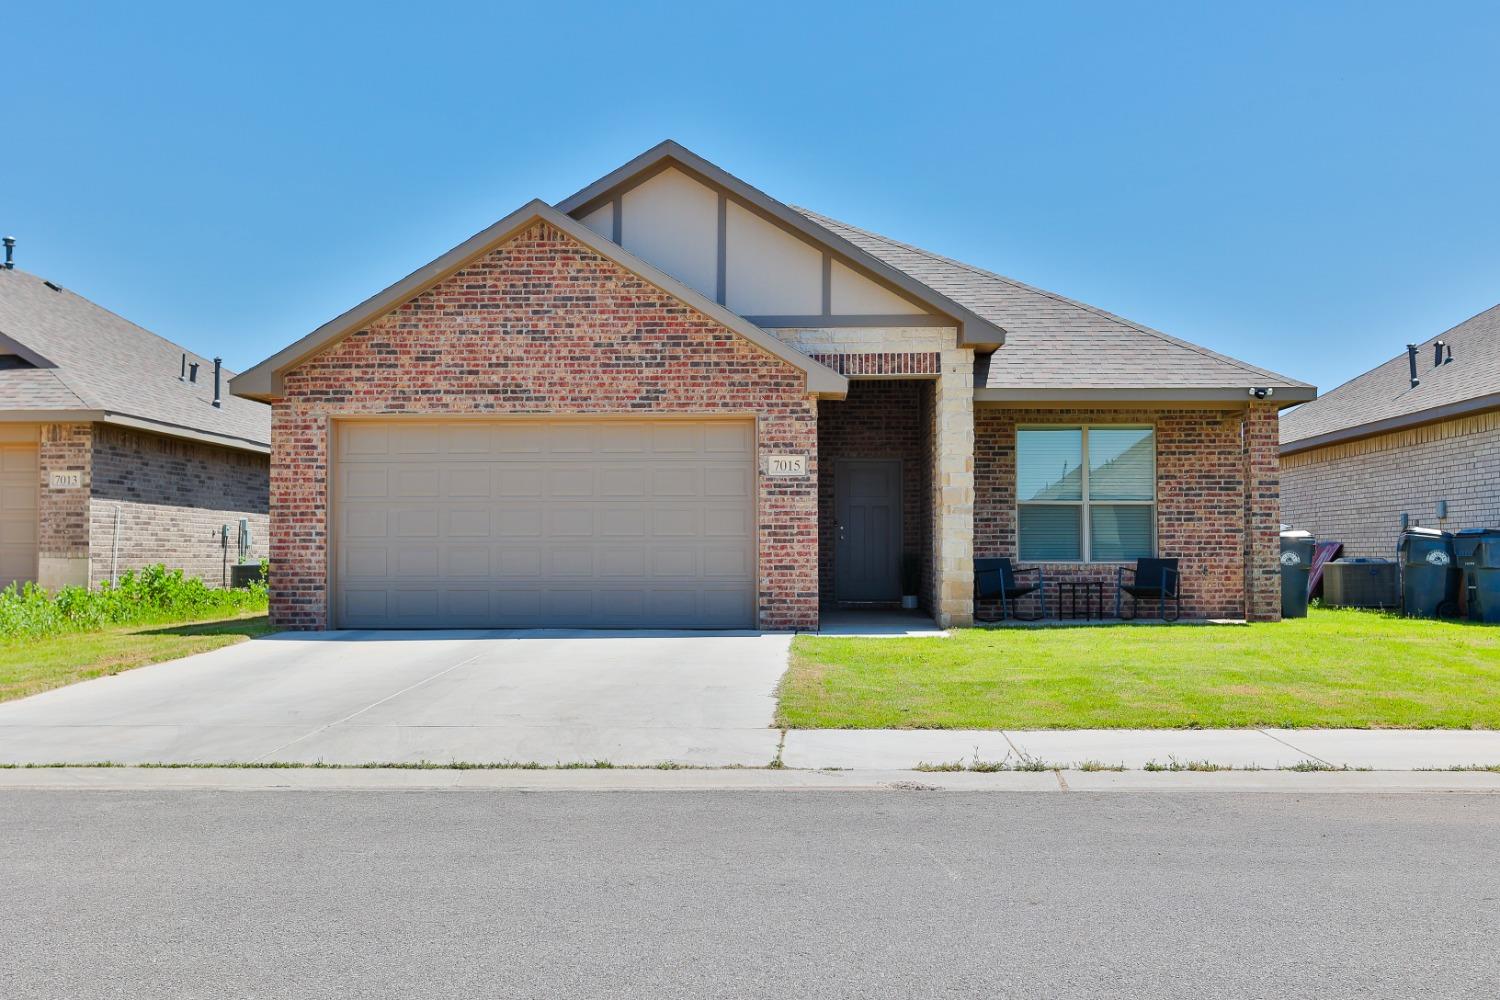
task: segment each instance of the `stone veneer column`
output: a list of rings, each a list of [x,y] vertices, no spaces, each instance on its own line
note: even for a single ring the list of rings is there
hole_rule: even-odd
[[[936,605],[934,616],[940,626],[961,626],[973,623],[974,446],[973,353],[967,349],[951,348],[941,351],[941,373],[935,387],[933,411],[933,528]]]
[[[1273,403],[1254,402],[1249,405],[1244,418],[1243,445],[1245,461],[1245,567],[1246,571],[1245,616],[1250,621],[1279,621],[1280,617],[1279,525],[1280,521],[1279,424],[1278,410]]]

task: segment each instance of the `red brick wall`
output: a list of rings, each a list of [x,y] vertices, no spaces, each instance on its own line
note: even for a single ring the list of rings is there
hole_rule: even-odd
[[[1184,616],[1218,618],[1271,618],[1279,616],[1279,567],[1277,556],[1276,410],[1263,405],[1233,410],[1181,409],[1127,409],[1029,410],[980,407],[976,411],[976,480],[975,555],[1016,557],[1015,468],[1015,429],[1018,424],[1152,424],[1156,434],[1158,555],[1181,558],[1184,581]],[[1104,579],[1107,602],[1112,607],[1117,563],[1042,565],[1048,581],[1049,613],[1057,613],[1054,582],[1061,579]],[[981,607],[981,614],[994,615],[996,607]]]
[[[893,458],[902,460],[902,553],[918,555],[923,561],[923,585],[918,590],[927,606],[932,557],[930,468],[931,462],[929,412],[933,383],[929,380],[852,380],[846,400],[822,400],[818,406],[819,500],[819,582],[825,607],[835,602],[834,573],[836,522],[835,499],[837,460],[849,458]]]
[[[282,628],[321,628],[327,624],[327,448],[329,419],[337,415],[422,413],[507,414],[731,413],[756,415],[760,452],[807,453],[808,479],[759,479],[759,623],[766,628],[813,628],[817,622],[817,435],[815,402],[804,393],[804,374],[550,227],[540,223],[366,329],[351,335],[285,376],[285,397],[274,406],[271,483],[272,618]]]

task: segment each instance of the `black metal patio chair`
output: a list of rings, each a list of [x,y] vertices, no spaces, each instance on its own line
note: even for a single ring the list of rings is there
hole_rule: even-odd
[[[1009,558],[975,558],[974,563],[975,582],[974,593],[976,605],[975,621],[1002,621],[1008,616],[1016,620],[1039,621],[1046,616],[1044,578],[1040,567],[1016,570]],[[1038,613],[1034,616],[1022,616],[1016,611],[1015,601],[1030,593],[1037,593]],[[999,599],[1001,606],[1001,616],[997,618],[981,618],[977,612],[978,601]],[[1035,583],[1023,583],[1017,578],[1024,574],[1035,574]]]
[[[1132,599],[1130,620],[1138,617],[1137,608],[1140,601],[1157,600],[1159,615],[1163,621],[1175,621],[1180,618],[1182,599],[1181,577],[1178,558],[1143,558],[1138,560],[1134,568],[1122,566],[1117,569],[1116,618],[1121,618],[1122,594],[1129,594]],[[1166,610],[1169,601],[1175,609],[1169,616]],[[1128,573],[1132,581],[1126,584],[1123,577]]]

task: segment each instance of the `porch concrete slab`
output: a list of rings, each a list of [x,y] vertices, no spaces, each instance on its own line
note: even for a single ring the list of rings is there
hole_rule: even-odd
[[[818,635],[825,637],[854,637],[869,638],[892,637],[948,637],[950,632],[935,623],[931,617],[921,612],[832,610],[820,613]]]
[[[935,766],[956,763],[971,766],[975,761],[1019,763],[1019,757],[1004,733],[999,731],[917,730],[791,730],[786,733],[782,756],[784,766],[797,768],[910,769],[923,764]]]
[[[1302,730],[1267,729],[1267,734],[1313,757],[1333,765],[1381,770],[1489,766],[1500,765],[1500,732],[1460,730]]]
[[[1031,758],[1066,767],[1075,767],[1091,760],[1106,765],[1140,769],[1153,761],[1160,764],[1202,762],[1225,767],[1246,768],[1273,768],[1293,766],[1308,759],[1308,755],[1257,730],[1010,730],[1006,734],[1020,752]]]

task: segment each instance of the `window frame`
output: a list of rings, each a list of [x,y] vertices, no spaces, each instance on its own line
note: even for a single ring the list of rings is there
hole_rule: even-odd
[[[1013,495],[1013,512],[1015,528],[1015,554],[1018,562],[1041,565],[1132,565],[1136,560],[1096,560],[1092,558],[1092,529],[1090,506],[1136,506],[1152,508],[1151,523],[1150,557],[1154,558],[1158,553],[1159,534],[1158,515],[1159,485],[1156,425],[1151,423],[1040,424],[1029,423],[1016,425]],[[1090,430],[1147,430],[1152,434],[1152,494],[1150,500],[1109,500],[1091,501],[1089,493],[1089,477],[1090,467],[1089,446]],[[1019,496],[1020,458],[1019,438],[1023,431],[1049,431],[1077,430],[1081,432],[1081,498],[1076,500],[1022,501]],[[1021,509],[1028,507],[1065,506],[1079,509],[1081,537],[1080,542],[1081,559],[1031,560],[1021,557]]]

